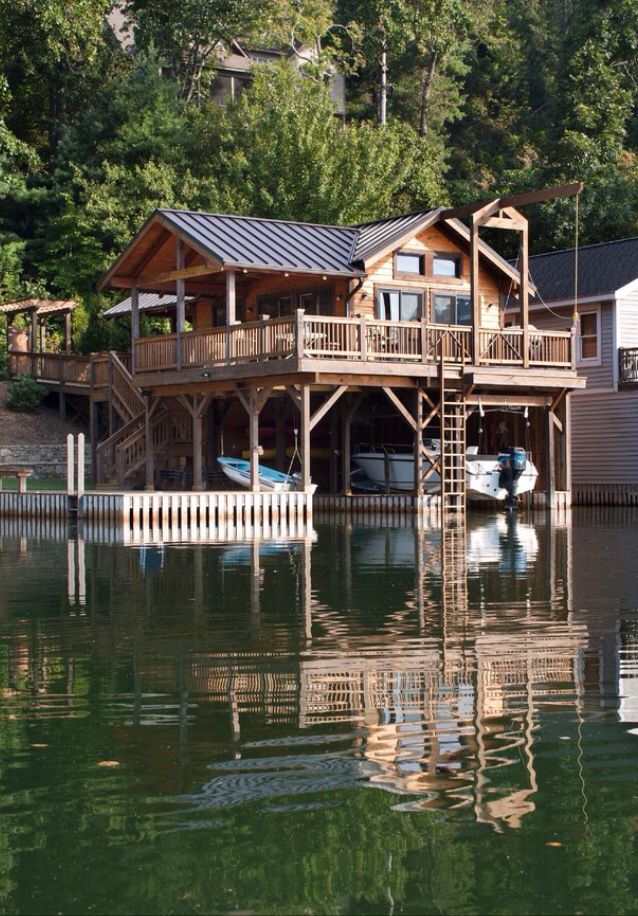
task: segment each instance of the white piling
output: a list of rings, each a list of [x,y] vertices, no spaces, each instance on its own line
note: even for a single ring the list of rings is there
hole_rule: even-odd
[[[77,495],[79,500],[84,495],[85,485],[85,435],[81,432],[78,436],[77,445]]]
[[[67,435],[67,495],[71,496],[75,494],[74,465],[75,450],[74,443],[74,438],[72,434]]]

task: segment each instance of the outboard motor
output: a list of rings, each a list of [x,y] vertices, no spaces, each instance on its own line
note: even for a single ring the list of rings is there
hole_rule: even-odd
[[[498,458],[500,470],[499,477],[499,486],[507,490],[507,495],[505,503],[506,509],[510,510],[517,507],[517,490],[518,480],[526,469],[527,461],[526,450],[520,447],[511,446],[499,453]]]

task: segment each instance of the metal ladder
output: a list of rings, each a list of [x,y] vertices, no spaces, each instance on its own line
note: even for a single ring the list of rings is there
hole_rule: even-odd
[[[466,500],[466,411],[464,392],[455,390],[446,391],[445,385],[444,362],[441,356],[440,369],[440,410],[441,444],[441,498],[443,511],[465,512]]]

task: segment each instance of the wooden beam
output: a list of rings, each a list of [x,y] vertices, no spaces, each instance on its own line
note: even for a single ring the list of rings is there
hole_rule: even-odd
[[[384,393],[395,407],[408,424],[414,431],[416,428],[416,422],[414,417],[410,413],[392,389],[385,386],[382,389]]]
[[[332,407],[348,389],[348,385],[342,385],[337,388],[315,412],[310,419],[310,431],[316,426]]]
[[[286,385],[286,390],[288,394],[293,401],[298,410],[301,410],[301,399],[298,388],[293,385]]]
[[[257,404],[257,395],[251,390],[248,401],[249,435],[249,447],[250,481],[252,493],[260,491],[259,472],[259,410]]]
[[[130,320],[131,334],[131,372],[134,373],[136,369],[136,341],[140,335],[139,297],[139,290],[135,287],[131,289],[130,299],[131,297],[131,316]]]
[[[229,326],[236,322],[236,276],[235,271],[229,270],[226,274],[226,324]]]
[[[198,416],[203,417],[207,410],[210,404],[214,397],[214,395],[209,393],[203,396],[198,408]]]
[[[525,369],[529,368],[530,349],[529,328],[529,277],[528,254],[528,228],[526,224],[525,226],[519,233],[519,271],[520,277],[519,296],[521,325],[523,329],[523,366]]]
[[[564,432],[563,424],[554,412],[550,410],[550,416],[554,424],[561,434]]]
[[[423,453],[421,447],[422,443],[423,421],[423,401],[420,388],[416,388],[416,393],[415,416],[415,424],[414,429],[415,433],[414,456],[414,492],[417,497],[423,495]]]
[[[272,393],[272,386],[259,389],[255,397],[255,408],[259,414],[263,408],[270,397]]]
[[[501,197],[496,200],[497,209],[504,209],[509,206],[516,207],[534,203],[549,201],[557,198],[570,196],[579,193],[583,187],[582,182],[574,182],[540,189],[526,191]],[[441,213],[440,219],[461,218],[481,211],[485,206],[485,201],[477,201],[460,206],[449,208]]]
[[[470,232],[470,274],[472,329],[472,357],[475,364],[479,362],[480,346],[480,284],[479,261],[479,228],[473,216],[471,223]]]
[[[465,404],[475,406],[482,406],[510,407],[517,406],[526,407],[546,407],[551,406],[552,400],[550,396],[542,395],[517,395],[495,394],[472,394],[467,400]]]
[[[307,492],[309,490],[311,482],[310,463],[310,386],[302,383],[300,393],[301,398],[300,421],[301,463],[302,489]]]
[[[202,458],[203,434],[203,422],[202,417],[199,411],[199,396],[196,394],[192,396],[192,429],[193,451],[193,482],[192,487],[193,491],[201,491],[205,489],[205,484],[203,478],[203,462]]]
[[[162,227],[155,242],[150,246],[148,251],[137,261],[131,271],[132,275],[138,275],[143,271],[146,266],[159,251],[168,240],[170,237],[168,230]]]
[[[490,217],[480,221],[481,227],[489,228],[520,231],[526,228],[527,224],[527,220],[523,219],[513,219],[497,217]]]
[[[251,411],[249,396],[247,397],[241,389],[236,385],[234,391],[247,413],[250,414],[250,409]]]
[[[141,275],[136,278],[137,285],[141,287],[148,284],[155,284],[168,283],[179,280],[183,281],[188,279],[207,275],[220,272],[220,268],[211,264],[206,264],[188,267],[182,266],[174,270],[168,271],[152,276],[147,276]],[[179,238],[176,243],[178,247],[184,244]]]

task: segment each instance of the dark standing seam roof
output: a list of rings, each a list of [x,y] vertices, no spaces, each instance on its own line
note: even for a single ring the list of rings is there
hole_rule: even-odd
[[[176,305],[176,296],[172,294],[139,293],[138,300],[140,312],[163,308],[170,308]],[[110,318],[122,315],[128,315],[131,311],[131,298],[129,297],[104,311],[101,316]],[[192,297],[186,297],[186,303],[192,301]]]
[[[313,272],[337,275],[357,276],[361,272],[352,266],[351,253],[358,233],[355,228],[255,218],[251,217],[162,209],[158,211],[167,222],[185,234],[196,245],[226,266]]]
[[[638,278],[638,237],[584,246],[579,249],[578,265],[578,298],[611,293]],[[575,248],[530,257],[529,266],[531,277],[544,301],[560,301],[574,297],[574,280]]]
[[[422,221],[428,214],[432,213],[434,208],[431,208],[407,214],[373,221],[361,224],[355,227],[358,231],[358,235],[352,255],[352,262],[364,261],[376,252],[382,250],[395,239],[401,237]]]

